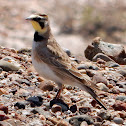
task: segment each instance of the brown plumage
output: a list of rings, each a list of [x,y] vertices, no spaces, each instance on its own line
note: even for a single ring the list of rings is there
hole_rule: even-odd
[[[73,86],[77,86],[86,91],[105,109],[107,109],[105,105],[96,94],[96,90],[97,90],[95,86],[92,82],[92,81],[87,78],[86,75],[81,74],[74,64],[70,59],[68,56],[56,41],[51,33],[51,30],[49,24],[48,16],[44,14],[34,14],[27,18],[27,20],[30,20],[35,30],[34,39],[32,49],[32,58],[33,64],[38,73],[45,78],[48,79],[55,81],[58,85],[60,89],[62,88],[62,84],[68,84]]]

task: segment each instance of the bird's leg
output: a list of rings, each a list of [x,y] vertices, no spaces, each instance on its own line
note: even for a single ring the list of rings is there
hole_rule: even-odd
[[[55,99],[59,99],[62,91],[63,89],[63,85],[60,83],[58,83],[59,89],[55,97]]]
[[[62,89],[59,89],[55,97],[55,99],[59,99],[62,91]]]
[[[50,107],[51,107],[55,104],[60,105],[62,109],[62,112],[69,110],[69,106],[61,99],[60,100],[60,95],[64,87],[64,85],[63,87],[61,83],[59,86],[58,84],[59,88],[59,89],[54,99],[50,101]]]

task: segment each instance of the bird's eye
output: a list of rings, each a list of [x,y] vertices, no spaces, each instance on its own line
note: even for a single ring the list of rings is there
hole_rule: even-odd
[[[36,19],[39,21],[42,19],[39,17]]]
[[[42,19],[39,17],[35,18],[33,20],[38,22],[39,21]]]
[[[45,27],[45,26],[44,22],[39,22],[40,25],[42,29]]]

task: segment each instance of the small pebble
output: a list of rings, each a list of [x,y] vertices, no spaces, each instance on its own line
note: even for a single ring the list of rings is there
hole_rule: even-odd
[[[2,112],[3,110],[5,114],[8,114],[8,107],[3,105],[0,105],[0,109]]]
[[[34,97],[30,97],[26,100],[29,101],[31,103],[31,107],[40,106],[41,106],[43,102],[43,98],[40,96],[32,96]]]
[[[95,116],[94,120],[96,121],[94,122],[102,122],[104,120],[99,116]]]
[[[4,94],[8,94],[8,93],[4,88],[0,88],[0,95]]]
[[[88,126],[88,125],[86,121],[83,121],[80,126]]]
[[[19,108],[17,109],[25,109],[25,105],[27,105],[23,102],[17,102],[14,106]]]
[[[115,84],[121,88],[122,86],[122,88],[126,86],[126,81],[120,81]]]
[[[50,107],[51,107],[55,104],[60,105],[62,109],[62,112],[70,110],[69,109],[69,108],[67,104],[66,103],[65,104],[63,100],[59,99],[54,99],[50,101]]]
[[[77,68],[79,70],[84,69],[88,69],[88,65],[84,64],[79,64]]]
[[[73,87],[70,85],[65,85],[65,88],[68,90],[72,90]]]
[[[1,74],[3,70],[0,66],[0,74]]]
[[[44,79],[40,77],[39,77],[36,79],[40,82],[44,81]]]
[[[11,48],[11,51],[14,53],[18,52],[13,48]]]
[[[125,103],[121,101],[116,101],[114,105],[111,107],[115,108],[113,109],[117,111],[117,110],[122,111],[122,110],[126,111],[126,103]]]
[[[123,119],[118,117],[116,117],[112,120],[117,124],[123,124]]]
[[[120,88],[118,89],[120,93],[126,93],[126,89],[122,88]]]
[[[100,122],[94,122],[94,126],[101,126],[103,124]]]
[[[124,111],[119,111],[118,114],[119,114],[121,118],[126,118],[126,112]]]
[[[58,105],[54,104],[51,109],[53,113],[54,112],[55,114],[55,112],[63,110],[62,109],[60,105]]]
[[[17,53],[23,53],[23,54],[27,53],[31,53],[31,49],[27,48],[22,48],[18,50]]]
[[[119,67],[119,64],[115,62],[111,61],[110,61],[106,63],[106,66],[111,67]]]
[[[58,124],[57,122],[57,126],[69,126],[69,123],[63,120],[61,120]]]
[[[82,115],[88,113],[86,112],[91,112],[91,109],[88,107],[80,107],[79,109],[79,113]]]
[[[62,49],[67,53],[67,54],[70,58],[71,57],[71,53],[69,49],[65,48]]]
[[[80,97],[76,96],[71,96],[71,101],[74,103],[78,102],[79,100],[80,102]]]
[[[100,69],[96,66],[89,66],[89,69],[95,70],[99,70]]]
[[[25,71],[22,69],[18,69],[20,70],[16,71],[17,74],[21,74]]]
[[[126,98],[126,96],[118,96],[117,95],[116,100],[124,101]]]
[[[70,111],[73,113],[75,113],[77,110],[77,106],[75,105],[73,105],[70,107]]]
[[[13,126],[9,123],[4,121],[0,121],[0,126]]]
[[[0,60],[0,66],[3,70],[4,71],[8,71],[6,72],[11,71],[16,71],[20,69],[20,67],[16,66],[16,65],[9,62],[8,61]]]
[[[113,88],[113,85],[112,84],[108,84],[107,87],[109,88]]]
[[[110,89],[109,92],[109,93],[118,94],[120,93],[118,89],[114,87],[115,88]]]
[[[33,109],[30,111],[34,114],[36,114],[40,112],[36,109]]]
[[[29,110],[22,110],[23,117],[24,116],[30,116],[31,114]]]
[[[110,113],[104,110],[100,110],[102,111],[98,112],[98,116],[99,116],[103,119],[107,120],[111,117]]]
[[[40,120],[46,120],[46,119],[44,115],[39,115]]]
[[[44,91],[52,91],[53,90],[55,86],[53,82],[52,84],[52,81],[44,81],[40,83],[39,88]]]
[[[9,117],[5,115],[1,114],[0,115],[0,121],[6,120],[10,118]]]
[[[21,84],[25,84],[29,86],[31,85],[30,81],[26,79],[20,79],[16,80],[16,81]]]
[[[13,93],[14,96],[17,91],[17,89],[15,88],[11,89],[10,90],[10,91],[8,92]]]
[[[91,104],[93,107],[96,107],[97,103],[96,100],[92,99]]]
[[[92,60],[95,61],[95,62],[101,60],[99,61],[104,60],[101,62],[105,61],[103,62],[107,61],[105,62],[112,61],[113,61],[110,57],[102,53],[97,53],[93,58]]]
[[[103,83],[97,83],[96,85],[98,86],[101,91],[103,91],[108,92],[109,88]]]
[[[97,83],[104,83],[106,86],[108,84],[108,80],[103,76],[100,74],[98,73],[93,76],[93,81]]]
[[[57,118],[53,117],[48,117],[47,119],[53,123],[55,126],[59,121]]]
[[[94,123],[93,119],[89,116],[87,115],[79,115],[77,116],[72,117],[69,119],[69,123],[74,126],[80,126],[80,125],[83,121],[87,122],[88,125],[90,125]]]
[[[120,69],[118,70],[116,71],[125,77],[126,77],[126,70],[124,69]]]
[[[109,126],[119,126],[118,124],[112,123]],[[107,125],[108,126],[108,125]]]

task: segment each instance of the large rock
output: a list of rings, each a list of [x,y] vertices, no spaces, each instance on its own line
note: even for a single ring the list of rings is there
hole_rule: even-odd
[[[9,62],[8,61],[0,60],[0,66],[3,70],[8,72],[9,71],[17,71],[21,68],[17,66],[16,65]]]
[[[102,53],[106,55],[112,59],[116,62],[120,64],[126,64],[126,54],[124,48],[121,44],[115,44],[109,43],[102,41],[100,37],[97,37],[93,40],[92,45],[88,45],[88,46],[84,52],[85,53],[85,57],[90,60],[93,60],[94,56],[98,54],[98,53]]]
[[[69,123],[73,126],[80,126],[80,125],[83,121],[87,122],[88,126],[89,125],[94,123],[93,119],[89,116],[85,114],[83,115],[79,115],[72,117],[69,119]]]

